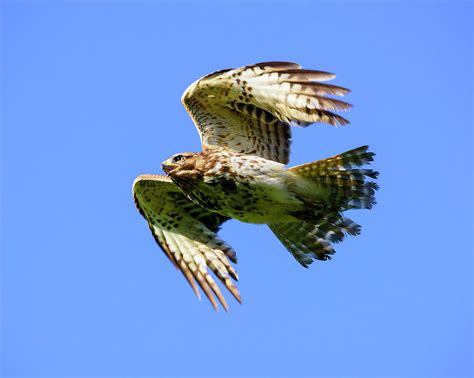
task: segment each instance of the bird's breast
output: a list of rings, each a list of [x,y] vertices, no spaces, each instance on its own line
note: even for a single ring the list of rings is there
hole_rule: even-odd
[[[290,193],[286,189],[280,180],[263,176],[247,177],[229,174],[210,177],[195,182],[184,189],[189,198],[199,205],[206,209],[244,222],[253,223],[270,223],[276,219],[280,221],[286,219],[291,209],[300,204],[296,198]]]

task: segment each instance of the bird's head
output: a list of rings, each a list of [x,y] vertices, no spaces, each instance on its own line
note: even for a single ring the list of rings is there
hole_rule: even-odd
[[[174,171],[194,169],[194,161],[193,157],[195,157],[196,153],[186,152],[182,153],[175,154],[162,163],[162,167],[163,171],[169,174]]]

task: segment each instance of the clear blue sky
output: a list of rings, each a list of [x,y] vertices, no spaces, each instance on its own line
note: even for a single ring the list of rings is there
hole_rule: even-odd
[[[298,2],[223,3],[213,2],[43,2],[5,1],[2,6],[2,164],[2,366],[4,376],[264,376],[471,376],[473,345],[472,173],[473,29],[472,4],[457,2],[386,3]],[[197,301],[187,284],[158,248],[132,202],[131,185],[138,173],[161,173],[160,162],[175,152],[201,150],[198,135],[179,101],[183,91],[193,80],[212,71],[267,60],[287,60],[338,74],[335,83],[354,90],[346,99],[355,105],[348,127],[335,129],[323,124],[295,131],[291,164],[305,163],[368,143],[377,154],[374,167],[381,172],[378,204],[373,211],[353,212],[352,217],[363,225],[363,235],[340,244],[331,262],[315,262],[308,271],[300,267],[266,227],[229,221],[221,234],[237,251],[243,306],[229,298],[232,311],[215,313],[209,303]]]

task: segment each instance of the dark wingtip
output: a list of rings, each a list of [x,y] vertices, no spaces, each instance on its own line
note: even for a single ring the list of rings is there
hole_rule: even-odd
[[[297,66],[301,66],[298,64],[293,62],[281,61],[270,61],[266,62],[262,62],[251,65],[257,67],[262,68],[271,67],[269,68],[276,67],[280,67]]]
[[[202,79],[209,79],[211,78],[219,75],[229,71],[233,69],[220,69],[222,70],[215,71],[208,74],[202,77]]]

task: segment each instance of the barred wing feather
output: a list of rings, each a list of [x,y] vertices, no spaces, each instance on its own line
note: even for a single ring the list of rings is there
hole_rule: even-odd
[[[199,285],[217,311],[218,306],[216,296],[227,312],[228,305],[218,286],[208,272],[209,268],[240,303],[241,295],[231,279],[238,280],[238,276],[228,259],[236,263],[236,255],[233,249],[217,236],[218,229],[227,218],[203,209],[189,200],[168,177],[160,175],[142,175],[137,178],[133,185],[133,192],[135,203],[139,211],[147,221],[150,229],[156,241],[170,260],[183,274],[197,296],[201,298],[197,285]]]
[[[286,164],[289,158],[291,134],[290,125],[305,126],[315,122],[327,123],[335,126],[347,124],[347,120],[333,112],[347,110],[352,106],[344,101],[327,96],[344,96],[349,90],[338,86],[322,83],[335,78],[333,74],[325,72],[301,69],[299,64],[287,62],[266,62],[234,69],[221,70],[203,77],[192,84],[183,94],[182,102],[196,125],[204,148],[225,147],[242,153],[251,154]]]

